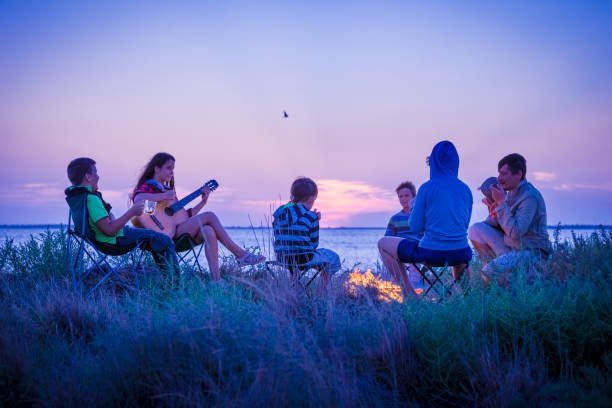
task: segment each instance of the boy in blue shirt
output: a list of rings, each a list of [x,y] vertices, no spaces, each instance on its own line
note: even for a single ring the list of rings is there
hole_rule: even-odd
[[[402,206],[402,210],[392,216],[388,224],[385,236],[394,236],[404,238],[420,239],[420,235],[411,232],[409,224],[409,219],[411,211],[411,206],[416,195],[416,189],[412,182],[402,182],[396,189],[396,191],[400,205]]]
[[[411,212],[411,206],[413,205],[416,194],[415,185],[411,182],[407,181],[400,184],[396,189],[399,202],[403,209],[392,216],[388,223],[385,236],[389,236],[412,239],[417,241],[421,239],[422,234],[412,232],[410,229],[409,220]],[[409,265],[409,277],[413,288],[422,287],[422,280],[418,271],[411,265]]]
[[[309,178],[302,177],[295,180],[291,187],[291,201],[279,207],[273,214],[274,250],[278,261],[302,269],[313,267],[321,267],[323,285],[326,286],[331,276],[341,268],[340,258],[335,252],[324,248],[318,248],[319,238],[319,220],[321,216],[320,211],[312,210],[319,191],[314,181]]]

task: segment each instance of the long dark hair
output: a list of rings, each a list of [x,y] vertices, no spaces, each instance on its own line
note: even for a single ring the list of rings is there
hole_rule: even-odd
[[[145,167],[142,173],[137,182],[135,189],[139,188],[140,186],[148,180],[153,178],[155,169],[155,167],[161,167],[169,160],[175,161],[175,158],[168,153],[162,152],[154,155]],[[171,178],[169,187],[172,189],[174,188],[174,177]]]

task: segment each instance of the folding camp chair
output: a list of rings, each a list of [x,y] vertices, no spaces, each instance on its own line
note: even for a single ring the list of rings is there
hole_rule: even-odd
[[[129,273],[133,275],[136,287],[139,286],[137,270],[141,267],[143,241],[128,245],[119,245],[100,242],[95,239],[95,235],[88,222],[87,203],[87,195],[91,193],[83,188],[67,194],[66,199],[70,207],[68,219],[67,236],[67,262],[70,266],[75,289],[82,285],[87,277],[97,272],[102,276],[86,294],[90,294],[112,276],[122,285],[130,289],[134,288],[118,272],[120,268],[127,265],[128,260],[132,261]]]
[[[438,299],[442,299],[445,296],[452,295],[453,291],[452,291],[457,283],[452,276],[452,265],[444,264],[420,263],[411,263],[420,274],[424,285],[423,296],[427,296],[432,289],[437,293]]]
[[[283,263],[279,261],[266,261],[265,263],[267,271],[274,274],[275,270],[279,270],[287,271],[298,282],[306,288],[318,277],[322,270],[322,267],[319,265],[307,266],[301,266]],[[313,275],[309,276],[309,272],[314,269],[315,271]]]
[[[176,250],[179,260],[179,264],[188,266],[191,271],[203,274],[204,272],[199,260],[204,244],[199,244],[195,243],[189,233],[184,233],[174,240]],[[199,250],[195,250],[199,245]],[[196,275],[199,279],[201,278]]]

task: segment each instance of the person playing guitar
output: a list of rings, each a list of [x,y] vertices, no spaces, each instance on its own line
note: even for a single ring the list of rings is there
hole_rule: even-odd
[[[212,180],[201,188],[201,201],[188,210],[182,208],[175,211],[158,211],[163,209],[167,209],[178,201],[174,187],[174,176],[175,158],[167,153],[158,153],[149,161],[139,179],[131,197],[132,201],[137,200],[147,200],[156,202],[157,210],[153,216],[145,214],[132,220],[135,226],[141,226],[165,233],[175,240],[187,232],[197,244],[204,243],[206,256],[213,280],[220,280],[220,273],[218,255],[218,242],[220,242],[234,255],[239,266],[252,265],[263,262],[266,257],[248,252],[239,246],[232,240],[216,215],[212,212],[199,213],[206,203],[211,192],[218,184]]]

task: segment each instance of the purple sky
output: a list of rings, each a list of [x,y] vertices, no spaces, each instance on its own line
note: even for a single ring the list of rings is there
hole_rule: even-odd
[[[221,182],[206,208],[216,212],[226,225],[269,224],[270,208],[286,200],[292,179],[305,174],[319,183],[320,193],[316,207],[323,212],[323,226],[385,226],[390,215],[399,210],[394,190],[401,181],[411,180],[418,186],[429,178],[424,159],[437,141],[453,140],[461,156],[460,177],[474,189],[473,222],[486,216],[476,187],[487,177],[495,175],[499,158],[516,151],[527,157],[528,179],[540,189],[547,203],[549,223],[612,224],[612,3],[608,1],[570,2],[467,2],[460,6],[453,2],[261,2],[136,2],[0,1],[0,171],[8,176],[0,193],[0,224],[66,222],[67,212],[62,190],[69,184],[64,171],[70,159],[85,155],[97,160],[102,190],[117,212],[125,211],[128,194],[146,161],[157,151],[168,151],[177,158],[176,175],[179,194],[187,194],[212,177]]]

